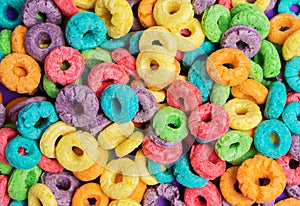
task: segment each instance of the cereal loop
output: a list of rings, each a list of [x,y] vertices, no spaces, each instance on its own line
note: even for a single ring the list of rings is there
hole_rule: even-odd
[[[257,6],[259,8],[263,11],[265,11],[267,8],[271,0],[258,0],[254,2],[253,5]],[[247,0],[232,0],[232,6],[234,7],[239,4],[249,4]]]
[[[282,54],[285,61],[289,61],[292,58],[296,56],[300,56],[300,30],[299,30],[295,32],[287,38],[282,48]]]
[[[39,183],[35,183],[37,184],[32,185],[28,193],[28,205],[37,206],[39,206],[41,202],[43,204],[41,205],[53,206],[57,206],[57,202],[55,197],[53,193],[49,187],[44,184]]]
[[[25,37],[28,30],[27,27],[26,27],[22,25],[18,25],[13,31],[11,37],[11,46],[12,52],[17,53],[27,54],[26,53],[26,51],[24,43],[25,41]]]
[[[155,4],[156,4],[157,0],[141,0],[141,1],[138,8],[138,16],[141,24],[146,28],[152,27],[157,25],[152,12]]]

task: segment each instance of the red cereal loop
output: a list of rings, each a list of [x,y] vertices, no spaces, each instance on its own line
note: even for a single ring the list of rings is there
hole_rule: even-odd
[[[292,156],[288,154],[285,155],[277,159],[276,160],[276,161],[281,167],[286,176],[286,183],[290,186],[300,185],[300,167],[299,163],[295,160],[294,160]]]
[[[9,163],[6,158],[5,153],[5,149],[7,145],[10,140],[18,135],[18,132],[16,130],[9,128],[1,128],[0,131],[0,162],[4,163],[9,165]]]
[[[10,198],[8,194],[7,189],[9,179],[10,178],[4,175],[0,175],[0,201],[2,206],[8,206],[10,201]]]
[[[44,170],[44,171],[53,173],[62,172],[64,169],[64,167],[60,165],[58,161],[55,159],[51,159],[43,155],[42,156],[38,164],[39,167]]]

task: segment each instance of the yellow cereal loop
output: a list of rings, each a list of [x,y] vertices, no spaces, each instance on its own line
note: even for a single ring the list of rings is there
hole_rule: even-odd
[[[70,126],[66,123],[61,121],[58,121],[47,128],[43,134],[40,140],[40,148],[42,153],[49,158],[56,158],[55,151],[55,146],[56,142],[59,138],[60,137],[65,135],[76,131],[75,127]]]
[[[139,50],[142,51],[156,51],[164,53],[172,56],[175,57],[177,52],[177,48],[176,41],[173,35],[165,28],[161,26],[155,26],[149,28],[143,32],[140,38],[139,43]]]
[[[225,111],[227,112],[230,120],[230,126],[232,129],[243,130],[249,130],[256,127],[261,121],[262,119],[262,115],[259,106],[253,102],[249,100],[243,99],[234,98],[226,103],[224,106]]]
[[[66,169],[75,172],[80,172],[85,170],[92,166],[95,162],[95,149],[97,152],[99,146],[97,142],[93,136],[87,132],[77,131],[63,136],[62,138],[58,143],[56,147],[56,157],[59,163]],[[87,147],[86,142],[90,142]],[[98,154],[96,158],[98,160]]]
[[[263,11],[265,11],[270,3],[270,0],[256,0],[253,4],[259,8]],[[232,6],[234,7],[240,4],[251,4],[246,0],[232,0]]]
[[[74,4],[78,7],[82,8],[83,9],[93,9],[95,5],[96,1],[97,0],[73,0]]]
[[[30,187],[28,194],[28,205],[31,206],[43,206],[41,205],[50,206],[57,206],[57,202],[55,197],[50,188],[44,184],[38,183],[36,183]]]
[[[147,159],[145,155],[142,150],[143,149],[141,149],[137,151],[135,158],[135,163],[136,163],[140,178],[145,184],[150,185],[154,185],[158,184],[158,182],[156,178],[151,175],[147,167]]]
[[[158,103],[157,105],[159,110],[169,105],[166,103]]]
[[[205,37],[204,33],[203,33],[201,25],[199,21],[195,18],[194,18],[187,22],[186,22],[179,26],[171,27],[170,30],[173,34],[176,40],[178,50],[185,52],[193,50],[201,46],[204,41]]]
[[[111,202],[108,206],[140,206],[142,205],[133,200],[128,198],[124,198],[126,199],[115,200]]]
[[[299,30],[295,32],[290,36],[288,38],[285,42],[282,48],[282,54],[285,61],[289,61],[291,59],[296,56],[300,56],[300,30]]]
[[[129,122],[121,124],[119,123],[114,123],[110,125],[98,134],[98,142],[102,148],[106,149],[107,150],[112,149],[116,147],[125,140],[133,133],[134,129],[134,125],[131,121]]]
[[[193,7],[190,0],[158,0],[155,5],[154,8],[153,12],[154,18],[157,24],[157,25],[161,25],[167,28],[168,29],[173,27],[180,26],[184,23],[187,22],[193,18],[194,14]]]
[[[110,161],[107,165],[105,170],[102,174],[100,178],[100,184],[102,188],[103,192],[111,198],[116,199],[123,199],[129,197],[131,194],[135,189],[138,184],[139,180],[139,177],[137,168],[134,162],[128,158],[118,158],[120,159],[115,159]],[[122,181],[116,181],[117,176],[121,176],[121,178],[117,178]]]
[[[295,198],[290,197],[288,198],[287,198],[278,202],[275,204],[273,205],[276,206],[299,206],[300,204],[300,200]]]
[[[131,135],[124,141],[115,148],[115,152],[118,157],[122,157],[132,152],[133,151],[142,143],[143,139],[144,136],[142,132],[136,131]]]
[[[178,61],[174,57],[157,52],[144,51],[140,52],[136,60],[136,66],[138,75],[144,80],[145,84],[149,89],[156,90],[160,90],[164,88],[174,81],[178,77],[180,70],[180,65]]]
[[[187,76],[181,75],[180,75],[175,79],[178,80],[183,80],[187,81]]]
[[[149,89],[148,90],[151,94],[152,92],[152,94],[155,98],[157,103],[162,102],[165,100],[166,94],[165,90],[161,90],[157,91]]]
[[[107,27],[108,31],[108,35],[113,38],[119,38],[127,34],[130,30],[133,24],[133,14],[131,8],[129,4],[126,0],[97,0],[95,7],[95,12],[105,23]]]

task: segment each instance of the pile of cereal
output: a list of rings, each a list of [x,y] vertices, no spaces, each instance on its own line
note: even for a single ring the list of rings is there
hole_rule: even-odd
[[[0,206],[70,206],[139,206],[205,206],[242,206],[253,205],[300,206],[300,13],[300,0],[107,0],[1,0],[0,19]]]

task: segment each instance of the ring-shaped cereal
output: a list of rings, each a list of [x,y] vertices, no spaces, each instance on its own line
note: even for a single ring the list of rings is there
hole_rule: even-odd
[[[0,50],[2,54],[3,58],[4,57],[11,53],[11,37],[12,31],[7,29],[5,29],[0,32]]]
[[[174,35],[177,45],[178,50],[184,52],[186,52],[194,50],[200,47],[204,41],[205,37],[205,36],[202,30],[201,24],[198,19],[194,18],[189,21],[183,23],[179,26],[171,27],[170,30],[173,35]]]
[[[157,0],[141,0],[141,1],[138,8],[138,16],[141,24],[146,28],[152,27],[157,25],[153,15],[153,10],[155,3],[156,5]]]
[[[2,84],[12,91],[15,91],[19,93],[25,93],[32,94],[36,92],[38,87],[41,76],[41,69],[37,62],[30,56],[25,54],[13,53],[8,55],[1,61],[0,66],[0,80]]]
[[[278,202],[275,204],[273,205],[276,206],[288,206],[286,205],[292,206],[296,206],[300,204],[300,200],[295,198],[290,197],[288,198],[287,198]]]
[[[261,121],[262,119],[262,115],[259,106],[253,102],[249,100],[243,99],[234,98],[226,103],[224,106],[224,108],[228,115],[230,120],[230,126],[232,129],[241,130],[249,130],[256,127]]]
[[[274,160],[265,156],[259,155],[255,155],[254,158],[246,159],[239,168],[237,174],[237,180],[239,183],[239,188],[245,196],[259,203],[265,203],[271,201],[280,195],[284,190],[286,183],[286,177],[279,164]],[[266,178],[270,180],[269,184],[265,185],[260,185],[259,178]]]
[[[298,12],[294,11],[293,12],[291,8],[294,4],[295,5],[299,6],[300,5],[300,1],[299,0],[295,0],[283,1],[281,0],[278,5],[278,13],[284,13],[291,14],[299,18],[300,16]]]
[[[8,176],[4,175],[1,174],[0,177],[0,200],[3,205],[8,206],[10,201],[10,198],[7,191],[8,184],[9,178]]]
[[[41,151],[46,157],[50,158],[54,158],[56,157],[55,152],[55,143],[58,139],[59,137],[76,131],[75,127],[69,126],[67,123],[60,121],[57,122],[49,126],[42,135],[42,136],[40,140],[40,147]]]
[[[53,173],[62,172],[64,170],[63,165],[62,167],[56,159],[51,159],[43,155],[42,156],[38,164],[39,167],[43,170],[47,172]]]
[[[234,86],[239,84],[246,80],[251,69],[251,65],[249,60],[247,56],[241,51],[237,49],[231,48],[224,48],[216,51],[209,56],[207,60],[206,65],[207,71],[209,75],[215,82],[224,86]],[[235,68],[231,69],[227,68],[225,64],[230,64]]]
[[[253,5],[257,6],[259,8],[263,11],[265,11],[270,3],[270,0],[258,0],[254,2]],[[243,4],[249,4],[247,0],[232,0],[232,6],[235,7],[236,5]]]
[[[290,102],[284,109],[282,115],[282,119],[285,124],[289,129],[291,132],[292,133],[299,135],[300,135],[300,129],[299,127],[300,123],[297,118],[299,116],[300,112],[300,102]]]
[[[30,187],[28,194],[28,205],[34,206],[38,206],[42,205],[40,204],[41,202],[43,206],[44,205],[51,206],[57,206],[57,202],[55,197],[53,193],[49,187],[44,184],[38,183],[36,183]]]
[[[147,30],[143,31],[139,41],[139,50],[142,51],[157,51],[175,57],[177,52],[177,45],[175,39],[171,33],[164,27],[160,26],[156,26],[154,27],[148,28]]]
[[[281,167],[286,176],[286,182],[288,186],[296,186],[300,184],[300,175],[299,177],[300,171],[300,166],[299,164],[291,155],[287,154],[277,159],[276,160],[276,161]]]
[[[223,173],[220,179],[220,189],[222,194],[224,198],[229,203],[233,205],[252,205],[255,201],[252,200],[246,197],[242,194],[236,191],[235,186],[236,182],[237,182],[236,178],[238,169],[238,166],[234,166],[227,169],[225,173]]]
[[[91,152],[95,152],[95,148],[97,151],[98,144],[95,139],[91,134],[81,131],[77,131],[63,136],[59,141],[56,147],[56,157],[60,164],[65,168],[71,171],[76,172],[80,172],[87,169],[93,165],[98,158],[94,159],[90,154]],[[86,144],[89,142],[89,145]]]
[[[256,104],[263,104],[267,101],[268,93],[268,89],[262,84],[252,79],[247,79],[240,84],[232,87],[231,89],[231,93],[234,97],[242,99],[246,99],[252,101]]]
[[[10,29],[14,29],[17,25],[21,24],[22,20],[21,17],[21,13],[23,5],[26,1],[24,0],[5,0],[1,2],[0,12],[0,16],[1,20],[0,25],[1,28]],[[17,13],[17,15],[15,19],[12,19],[7,16],[7,11],[9,7],[13,8]]]
[[[269,157],[272,158],[278,158],[282,156],[288,152],[292,142],[291,134],[287,126],[282,122],[278,120],[274,119],[270,120],[268,120],[264,121],[258,125],[255,131],[254,136],[254,144],[257,150],[264,155]],[[276,136],[277,134],[278,141],[275,140],[275,142],[271,141],[270,136],[275,134]]]
[[[174,57],[157,52],[144,51],[140,52],[136,60],[136,66],[138,75],[142,78],[149,89],[154,90],[160,90],[167,86],[177,78],[179,74],[180,70],[180,66],[178,61]]]
[[[40,160],[42,155],[39,149],[38,144],[37,142],[31,139],[25,138],[21,136],[17,136],[10,141],[6,147],[5,151],[6,157],[11,166],[21,169],[26,170],[32,168],[36,165],[37,165]],[[24,156],[18,152],[20,147],[24,148],[26,152]]]
[[[109,198],[102,190],[99,184],[90,182],[83,185],[76,190],[72,199],[72,205],[75,206],[82,206],[89,205],[89,203],[88,199],[90,199],[94,198],[96,201],[94,205],[97,206],[107,206],[109,202]]]
[[[60,46],[53,49],[51,51],[47,56],[45,60],[44,69],[47,76],[51,81],[59,84],[64,86],[65,85],[73,83],[78,79],[79,79],[83,72],[85,67],[84,64],[84,60],[79,51],[75,49],[71,48],[73,47]],[[68,66],[67,68],[63,68],[64,63],[65,64],[69,65]]]
[[[25,41],[25,37],[28,30],[24,25],[18,25],[13,31],[11,37],[11,46],[12,52],[17,53],[21,53],[26,54],[26,51],[24,43]]]
[[[99,46],[106,41],[107,28],[103,20],[93,12],[83,12],[75,15],[71,17],[67,24],[65,33],[68,43],[74,48],[78,50],[90,49]]]
[[[172,27],[180,26],[182,23],[190,21],[193,18],[194,14],[193,7],[190,1],[188,0],[180,0],[176,1],[170,0],[157,0],[157,1],[154,7],[153,12],[154,18],[157,24],[158,25],[166,27],[168,29]]]
[[[87,9],[85,10],[93,9],[95,6],[96,0],[72,0],[76,6],[81,8],[82,9]]]
[[[135,150],[135,149],[139,147],[139,145],[142,143],[144,136],[143,132],[135,131],[124,141],[115,148],[115,152],[116,156],[121,157],[122,157],[129,154]]]
[[[95,5],[95,12],[98,16],[102,18],[105,23],[108,30],[108,35],[113,38],[119,38],[126,35],[129,31],[131,28],[133,24],[133,13],[129,4],[126,0],[97,0],[96,4]]]
[[[17,130],[16,130],[9,128],[1,128],[0,131],[0,162],[5,164],[9,164],[6,158],[5,153],[5,149],[10,140],[17,136],[18,134]]]
[[[122,199],[127,197],[130,196],[135,189],[138,184],[139,180],[139,176],[137,168],[134,162],[128,158],[121,158],[113,160],[112,160],[106,165],[106,169],[105,170],[102,174],[100,178],[100,184],[103,191],[103,192],[111,198],[116,199]],[[122,181],[120,182],[116,183],[116,179],[118,175],[122,175]]]
[[[267,39],[273,43],[275,43],[281,45],[283,45],[287,38],[291,35],[296,31],[300,29],[300,19],[291,14],[287,14],[285,13],[283,14],[279,14],[273,17],[270,21],[270,31],[267,38],[269,38]]]
[[[70,17],[78,13],[79,11],[79,10],[76,6],[75,1],[78,5],[78,2],[82,3],[84,1],[80,0],[82,1],[74,0],[54,0],[54,1],[57,6],[65,16]],[[93,2],[93,1],[95,2],[96,0],[90,1],[92,0],[89,0],[89,2]]]
[[[202,28],[205,35],[210,41],[216,43],[217,41],[218,43],[221,38],[223,33],[228,29],[231,17],[230,15],[230,11],[226,8],[218,4],[212,6],[205,10],[205,11],[202,18]]]
[[[94,163],[92,166],[85,170],[80,172],[73,172],[74,176],[78,179],[82,180],[83,181],[91,181],[95,179],[101,175],[104,170],[104,167],[97,163]]]
[[[298,30],[288,37],[284,43],[282,49],[282,55],[285,61],[289,61],[291,59],[296,56],[300,56],[300,30]]]
[[[173,173],[174,167],[170,165],[164,165],[156,163],[153,161],[149,159],[148,158],[147,164],[149,171],[153,176],[154,177],[157,179],[158,183],[162,184],[167,183],[171,183],[175,178],[174,174]]]
[[[298,66],[300,62],[300,57],[298,56],[296,56],[289,60],[286,64],[284,72],[284,77],[286,81],[290,88],[297,92],[300,92],[300,78],[298,74],[299,70],[299,68]]]

